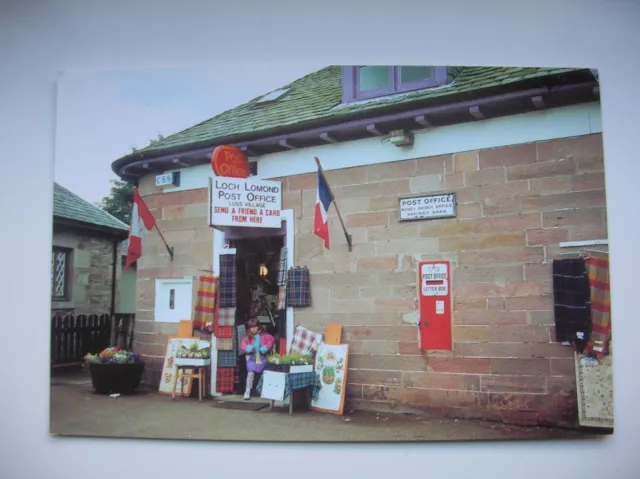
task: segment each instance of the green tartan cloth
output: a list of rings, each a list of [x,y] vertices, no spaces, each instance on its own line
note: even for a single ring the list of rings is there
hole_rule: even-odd
[[[284,399],[288,398],[292,390],[304,389],[308,387],[312,387],[312,399],[317,401],[321,387],[321,382],[319,376],[316,372],[305,372],[303,373],[288,373],[285,377],[285,384]],[[256,388],[257,392],[261,394],[264,376],[262,376]]]

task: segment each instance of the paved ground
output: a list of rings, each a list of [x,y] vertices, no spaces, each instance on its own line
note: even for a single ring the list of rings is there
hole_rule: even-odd
[[[178,398],[172,403],[171,397],[143,389],[138,394],[114,398],[93,394],[88,377],[84,375],[61,378],[54,378],[51,383],[50,432],[58,435],[214,440],[260,440],[297,442],[348,441],[423,441],[535,439],[585,437],[585,432],[559,429],[510,426],[487,422],[465,420],[437,419],[401,414],[381,414],[358,411],[345,413],[343,417],[307,411],[295,411],[293,416],[288,416],[288,409],[245,411],[212,408],[213,400],[206,400],[201,403],[191,398]]]

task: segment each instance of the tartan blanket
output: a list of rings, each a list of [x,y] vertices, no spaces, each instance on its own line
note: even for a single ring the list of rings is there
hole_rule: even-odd
[[[234,351],[235,349],[235,343],[234,338],[217,338],[216,341],[216,346],[217,350],[222,351]]]
[[[592,353],[600,358],[607,354],[611,337],[611,314],[610,295],[609,262],[607,255],[596,255],[586,259],[590,290],[592,326],[591,336],[587,344],[585,352]]]
[[[285,381],[284,400],[290,396],[292,390],[297,390],[304,389],[308,387],[312,387],[312,399],[317,401],[321,388],[321,383],[319,375],[315,372],[307,372],[303,373],[286,374]],[[264,376],[262,376],[259,381],[258,385],[256,387],[256,391],[261,395]]]
[[[244,325],[238,325],[236,328],[236,333],[237,339],[236,337],[237,344],[241,344],[243,339],[246,335],[246,326]],[[240,354],[245,354],[242,352],[240,352]]]
[[[281,286],[285,286],[287,281],[287,247],[282,247],[280,254],[279,265],[277,285]]]
[[[236,308],[236,287],[237,283],[236,272],[236,256],[232,254],[224,254],[220,256],[220,267],[219,290],[219,304],[221,308]]]
[[[231,339],[233,336],[234,328],[232,327],[227,326],[225,327],[219,327],[217,328],[216,337],[219,339]]]
[[[589,282],[584,259],[562,259],[553,261],[552,272],[554,303],[554,319],[557,342],[571,341],[580,342],[588,340],[591,328],[591,316],[589,304]]]
[[[233,393],[234,389],[235,367],[226,367],[217,369],[216,386],[216,391],[223,393]]]
[[[289,307],[308,307],[312,306],[309,268],[293,267],[288,270],[288,279],[286,287],[286,302]]]
[[[199,279],[196,304],[194,310],[194,329],[208,332],[212,332],[214,328],[216,308],[216,297],[218,282],[218,278],[211,274],[202,274]]]
[[[235,350],[229,351],[224,351],[220,350],[218,353],[218,368],[237,367],[237,354]]]
[[[323,343],[323,335],[311,331],[299,325],[298,324],[295,330],[290,348],[290,352],[293,353],[297,352],[305,355],[317,352],[318,347]]]
[[[218,323],[220,327],[229,326],[234,326],[235,322],[236,308],[219,308],[218,319]]]

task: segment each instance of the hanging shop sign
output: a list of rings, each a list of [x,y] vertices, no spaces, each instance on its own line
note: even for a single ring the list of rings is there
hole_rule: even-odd
[[[215,177],[211,184],[211,226],[235,226],[248,227],[281,228],[282,187],[279,181],[271,181],[234,178],[223,178]]]
[[[219,177],[236,178],[248,178],[250,175],[250,167],[248,158],[241,150],[234,146],[228,145],[223,145],[216,148],[213,152],[211,158],[211,165],[215,175]]]
[[[456,217],[456,201],[454,193],[443,194],[422,196],[417,196],[399,199],[399,208],[398,215],[399,221],[410,221],[432,219]]]

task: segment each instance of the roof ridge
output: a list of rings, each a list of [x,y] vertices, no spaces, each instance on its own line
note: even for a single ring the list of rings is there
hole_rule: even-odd
[[[54,181],[54,195],[55,193],[55,187],[57,187],[73,197],[84,204],[89,206],[93,209],[98,211],[114,220],[118,224],[128,229],[130,225],[128,225],[108,212],[101,208],[91,203],[57,182]],[[54,214],[55,216],[55,209]]]

